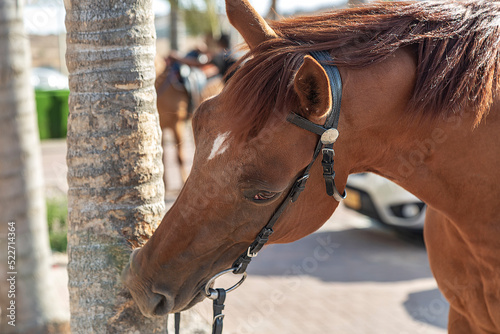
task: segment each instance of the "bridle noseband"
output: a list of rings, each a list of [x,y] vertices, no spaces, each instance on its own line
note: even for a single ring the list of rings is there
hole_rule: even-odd
[[[320,136],[313,154],[312,160],[297,179],[285,198],[245,253],[241,254],[233,264],[231,268],[219,273],[210,279],[205,286],[205,295],[214,301],[214,307],[213,334],[222,334],[223,305],[226,293],[239,287],[246,278],[246,270],[250,262],[268,241],[273,232],[273,227],[289,204],[296,201],[303,190],[309,177],[309,173],[318,156],[322,152],[322,165],[327,194],[339,202],[345,198],[346,193],[340,194],[335,183],[334,158],[335,154],[333,146],[339,135],[337,128],[340,114],[342,87],[340,72],[336,66],[330,64],[332,59],[327,51],[314,51],[309,53],[322,65],[328,75],[332,96],[332,107],[323,126],[316,124],[297,114],[293,113],[287,116],[287,121],[301,128]],[[210,287],[215,279],[227,273],[239,274],[243,275],[239,282],[229,289],[215,289]],[[178,334],[178,323],[180,315],[176,314],[176,334]]]

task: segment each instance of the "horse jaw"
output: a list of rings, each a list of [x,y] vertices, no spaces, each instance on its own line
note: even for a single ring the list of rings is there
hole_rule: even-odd
[[[261,16],[256,11],[249,3],[247,0],[226,0],[226,10],[229,21],[235,27],[245,40],[251,50],[266,41],[277,37],[276,33],[273,30]]]

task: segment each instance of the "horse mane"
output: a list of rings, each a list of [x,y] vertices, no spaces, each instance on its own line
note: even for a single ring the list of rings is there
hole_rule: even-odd
[[[361,7],[309,16],[290,18],[269,23],[279,37],[263,43],[243,56],[234,68],[239,67],[226,87],[227,95],[223,106],[229,110],[239,110],[238,132],[242,139],[254,135],[264,127],[272,112],[284,113],[297,112],[298,99],[293,90],[293,79],[306,54],[315,50],[329,51],[336,65],[351,68],[360,68],[383,61],[401,47],[413,47],[417,61],[416,80],[413,95],[407,106],[409,112],[436,117],[440,115],[447,116],[459,112],[465,108],[470,108],[475,112],[476,124],[487,114],[496,95],[500,60],[500,5],[499,1],[468,0],[464,1],[383,2]]]

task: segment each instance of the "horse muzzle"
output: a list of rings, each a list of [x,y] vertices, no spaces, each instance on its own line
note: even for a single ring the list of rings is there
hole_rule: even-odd
[[[124,285],[130,292],[134,300],[138,306],[142,314],[147,317],[164,316],[172,311],[174,304],[174,299],[167,293],[155,289],[154,287],[150,286],[151,282],[143,277],[140,272],[140,267],[137,262],[137,255],[139,254],[140,248],[136,248],[131,254],[129,262],[122,272],[122,281]]]

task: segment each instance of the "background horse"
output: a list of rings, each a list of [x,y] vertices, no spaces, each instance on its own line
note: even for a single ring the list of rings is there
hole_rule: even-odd
[[[227,268],[239,272],[238,261],[276,212],[282,212],[269,239],[270,243],[292,242],[315,231],[332,215],[341,196],[331,197],[325,192],[324,169],[320,160],[308,167],[318,144],[318,136],[288,121],[292,112],[301,115],[313,130],[330,118],[332,106],[341,101],[338,139],[323,154],[335,153],[335,183],[341,195],[349,173],[369,171],[389,178],[413,193],[428,204],[425,235],[431,267],[441,290],[450,303],[449,333],[500,333],[500,212],[497,205],[500,195],[500,106],[498,94],[498,73],[500,65],[500,4],[494,1],[426,2],[388,2],[323,15],[288,19],[268,25],[245,0],[225,0],[230,21],[242,34],[251,50],[239,63],[240,67],[219,95],[203,103],[196,112],[193,121],[196,149],[192,171],[179,197],[147,244],[133,253],[124,274],[124,281],[143,313],[152,316],[183,310],[205,298],[204,287],[213,275]],[[343,89],[332,95],[331,86],[335,84],[324,70],[331,61],[319,62],[309,55],[314,51],[327,51],[340,71]],[[310,172],[307,186],[300,196],[284,210],[278,209],[305,170]],[[256,240],[269,237],[261,234]]]
[[[204,84],[200,89],[189,93],[184,85],[180,82],[163,57],[156,57],[155,64],[157,75],[155,86],[157,93],[157,107],[159,114],[160,126],[163,132],[170,130],[173,136],[175,143],[180,174],[183,183],[187,178],[188,172],[185,166],[183,143],[185,139],[185,130],[188,122],[192,116],[192,109],[197,108],[202,101],[207,98],[216,95],[222,90],[223,84],[222,77],[218,76],[213,77],[208,81],[203,71],[194,69],[192,79],[195,85],[199,83],[198,79],[200,75],[203,76]],[[166,155],[168,142],[163,137],[162,142],[164,155],[165,175],[167,172],[166,163],[167,159]],[[165,187],[167,188],[167,178],[164,176]],[[212,74],[214,65],[209,70]]]

